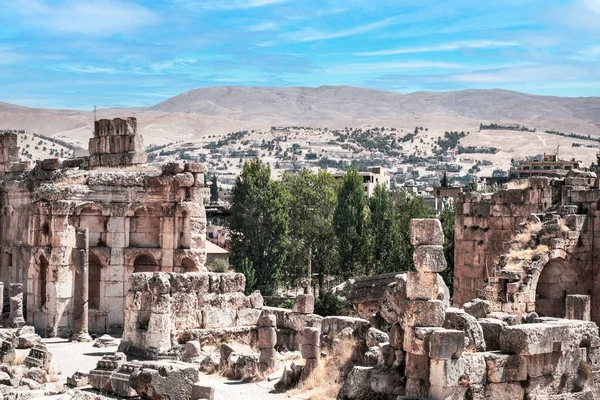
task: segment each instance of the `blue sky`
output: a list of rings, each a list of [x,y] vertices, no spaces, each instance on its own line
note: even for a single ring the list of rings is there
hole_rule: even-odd
[[[149,106],[176,94],[199,87],[227,85],[265,86],[298,86],[349,85],[402,92],[459,90],[470,88],[500,88],[538,94],[570,96],[600,96],[600,0],[359,0],[164,0],[142,1],[112,0],[0,0],[0,101],[36,107],[90,109],[94,106]]]

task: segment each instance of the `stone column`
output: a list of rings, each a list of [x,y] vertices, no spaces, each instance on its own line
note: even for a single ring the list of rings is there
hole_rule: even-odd
[[[269,371],[275,368],[277,360],[277,354],[275,348],[277,342],[276,323],[276,316],[271,314],[264,314],[259,318],[258,323],[259,326],[258,331],[258,345],[260,350],[259,357],[260,367],[262,371]]]
[[[0,282],[0,321],[2,318],[4,302],[4,283],[2,282]]]
[[[23,312],[23,284],[19,283],[11,283],[9,287],[10,301],[10,307],[9,326],[14,328],[18,328],[24,326],[25,322]]]
[[[302,333],[303,338],[301,348],[301,354],[305,361],[305,365],[301,373],[300,380],[304,380],[309,377],[311,373],[315,370],[318,364],[320,355],[320,329],[315,327],[305,327]]]
[[[73,249],[73,259],[75,270],[75,275],[73,303],[72,340],[82,342],[92,341],[92,339],[88,333],[88,313],[89,291],[89,270],[88,253],[89,249],[88,228],[77,228],[76,233],[76,248]]]

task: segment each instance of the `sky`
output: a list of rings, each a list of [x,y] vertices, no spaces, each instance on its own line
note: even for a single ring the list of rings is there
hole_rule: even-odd
[[[257,86],[298,86],[347,85],[402,92],[499,88],[535,94],[566,96],[600,96],[600,0],[277,0],[18,0],[0,0],[0,101],[33,107],[89,109],[94,107],[151,106],[174,95],[201,87],[232,85]]]

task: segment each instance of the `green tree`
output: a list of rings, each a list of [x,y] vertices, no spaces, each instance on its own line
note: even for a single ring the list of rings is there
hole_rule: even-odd
[[[210,190],[210,201],[214,203],[218,202],[219,198],[218,184],[216,175],[213,175],[211,179]]]
[[[307,277],[308,272],[307,267],[310,261],[312,275],[317,274],[319,287],[323,288],[324,278],[334,269],[337,258],[337,247],[331,239],[334,235],[333,230],[333,216],[337,202],[337,183],[332,174],[322,170],[316,173],[304,169],[298,174],[285,173],[282,180],[290,196],[289,212],[290,218],[289,231],[291,244],[288,250],[288,259],[283,280],[291,287],[297,287],[301,280]]]
[[[377,274],[394,271],[396,267],[393,262],[392,255],[394,245],[392,225],[393,223],[393,216],[391,206],[390,197],[386,187],[378,184],[375,188],[374,192],[369,201],[369,216],[368,221],[370,248],[373,267],[366,270],[367,274],[373,272]]]
[[[393,211],[393,228],[392,226],[394,244],[392,258],[392,264],[397,266],[397,270],[412,270],[414,265],[413,262],[413,248],[410,242],[410,221],[415,218],[435,218],[435,211],[425,203],[423,199],[405,192],[400,192],[394,202]]]
[[[256,285],[267,294],[271,294],[275,292],[280,282],[281,276],[281,270],[285,261],[287,248],[289,243],[288,234],[289,217],[288,212],[288,195],[282,183],[271,181],[270,177],[271,173],[269,167],[263,165],[259,158],[245,163],[241,174],[237,177],[235,186],[232,191],[232,204],[229,225],[231,237],[231,259],[234,267],[239,268],[246,259],[255,272]]]
[[[444,200],[443,204],[443,208],[440,215],[440,220],[442,224],[442,227],[445,238],[444,245],[444,252],[447,263],[447,268],[441,274],[450,291],[451,298],[453,294],[454,272],[454,238],[455,216],[454,204],[448,200]]]
[[[338,200],[336,209],[334,213],[333,220],[334,231],[338,242],[339,260],[339,273],[344,279],[358,275],[364,272],[363,266],[367,259],[368,254],[367,249],[368,242],[366,232],[366,215],[365,198],[362,179],[356,168],[350,168],[343,177],[341,186],[338,195]]]

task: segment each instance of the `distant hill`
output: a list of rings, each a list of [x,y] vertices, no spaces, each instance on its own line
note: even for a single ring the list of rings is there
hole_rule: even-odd
[[[279,88],[226,86],[197,89],[172,97],[150,108],[112,109],[98,110],[98,118],[133,115],[137,116],[147,144],[181,140],[200,140],[204,135],[219,134],[244,129],[265,129],[273,125],[290,125],[334,127],[374,125],[409,127],[422,124],[442,130],[477,130],[481,122],[503,122],[524,124],[543,130],[556,130],[600,137],[600,97],[578,98],[567,98],[531,95],[503,90],[470,90],[451,92],[419,92],[406,94],[345,86],[324,86],[316,88],[298,87]],[[35,109],[0,103],[0,129],[24,129],[51,136],[58,136],[84,146],[92,131],[93,113],[74,110],[57,110]]]

